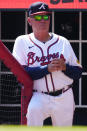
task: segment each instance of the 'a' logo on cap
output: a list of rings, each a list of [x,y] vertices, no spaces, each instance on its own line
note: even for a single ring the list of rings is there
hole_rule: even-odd
[[[40,8],[39,6],[39,9],[45,9],[45,7],[43,3]]]

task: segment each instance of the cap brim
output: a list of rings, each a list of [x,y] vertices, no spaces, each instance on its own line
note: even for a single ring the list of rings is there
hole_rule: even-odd
[[[52,14],[52,12],[43,11],[39,11],[41,12],[37,12],[30,15],[32,16],[33,15],[45,14]]]

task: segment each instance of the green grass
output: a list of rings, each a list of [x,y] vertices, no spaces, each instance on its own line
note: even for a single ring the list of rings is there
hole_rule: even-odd
[[[0,125],[0,131],[39,131],[37,130],[41,131],[39,130],[44,131],[87,131],[87,126],[80,126],[66,127],[53,127],[49,126],[39,127],[34,127],[22,126],[8,125]]]

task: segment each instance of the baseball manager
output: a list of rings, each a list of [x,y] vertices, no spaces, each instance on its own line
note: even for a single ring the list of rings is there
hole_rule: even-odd
[[[43,126],[43,122],[47,117],[51,117],[53,126],[72,126],[73,122],[73,118],[75,107],[75,105],[73,93],[72,89],[74,80],[78,79],[81,77],[82,71],[82,67],[80,63],[79,63],[75,54],[68,40],[62,36],[59,35],[51,32],[49,32],[50,19],[51,13],[47,4],[42,2],[37,2],[32,4],[29,8],[28,13],[28,22],[31,27],[32,25],[32,33],[24,35],[19,36],[16,38],[13,50],[13,54],[15,57],[29,74],[31,77],[33,81],[33,95],[28,106],[26,117],[27,117],[27,125],[32,126]]]

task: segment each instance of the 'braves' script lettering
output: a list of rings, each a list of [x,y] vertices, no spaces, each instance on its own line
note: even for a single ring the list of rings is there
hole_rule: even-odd
[[[32,52],[29,52],[27,56],[28,56],[28,66],[34,64],[35,62],[39,62],[41,66],[42,65],[46,65],[51,62],[52,59],[60,57],[59,56],[59,52],[51,54],[49,54],[46,56],[44,56],[40,57],[36,56],[36,54]]]

